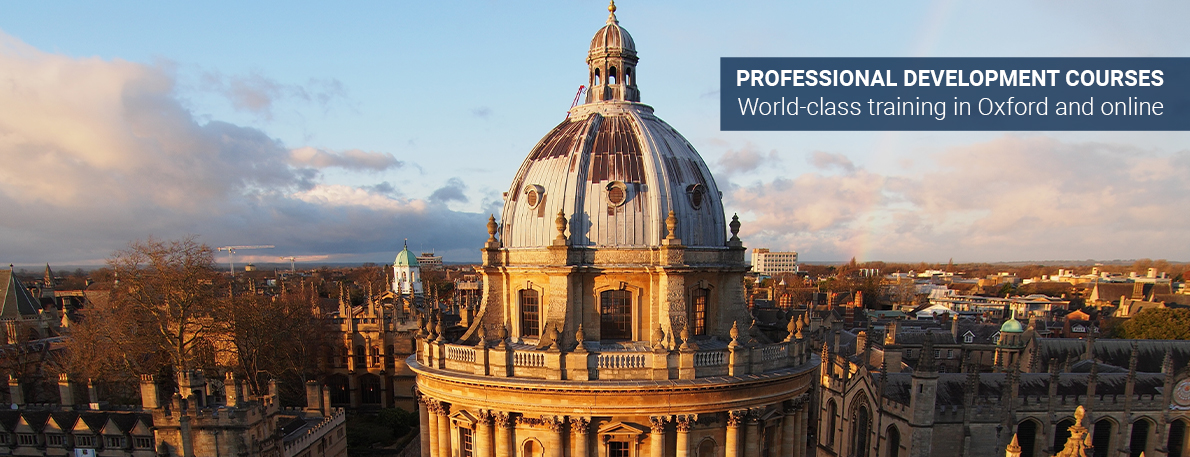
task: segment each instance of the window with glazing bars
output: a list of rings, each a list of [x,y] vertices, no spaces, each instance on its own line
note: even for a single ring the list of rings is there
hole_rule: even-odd
[[[520,290],[521,326],[521,332],[522,336],[531,336],[535,337],[540,335],[539,328],[539,295],[538,291],[530,289]]]
[[[461,457],[474,457],[472,430],[468,428],[459,427],[459,437]]]
[[[691,330],[692,335],[706,335],[706,321],[710,291],[704,288],[695,288],[692,293],[692,302],[690,307],[692,314],[690,318]]]
[[[631,325],[632,320],[631,309],[631,293],[626,290],[609,290],[601,293],[600,301],[601,323],[601,339],[616,340],[626,340],[632,338]]]

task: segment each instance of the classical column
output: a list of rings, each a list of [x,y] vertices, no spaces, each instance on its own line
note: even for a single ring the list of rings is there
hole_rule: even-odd
[[[448,415],[450,408],[449,404],[445,403],[439,402],[439,407],[437,411],[438,419],[438,443],[439,457],[451,457],[451,436],[450,432],[451,428],[450,421]]]
[[[510,416],[506,413],[502,412],[494,412],[494,420],[496,427],[495,448],[495,457],[510,457],[510,435],[512,427]]]
[[[782,420],[782,436],[780,442],[781,449],[778,455],[787,455],[797,457],[798,455],[795,442],[795,438],[797,435],[797,421],[800,405],[796,404],[796,399],[793,404],[789,405],[784,411],[785,414]]]
[[[439,437],[438,430],[438,422],[439,418],[438,409],[438,401],[428,398],[424,401],[427,409],[427,422],[428,426],[423,435],[428,437],[428,440],[422,442],[422,453],[423,457],[439,457],[439,446],[438,441]]]
[[[651,426],[650,439],[651,457],[664,457],[664,448],[665,424],[668,418],[667,416],[650,416],[650,422]]]
[[[475,455],[478,457],[493,457],[493,451],[492,442],[493,438],[492,427],[493,416],[491,411],[482,409],[479,413],[479,421],[477,425],[477,435],[474,443]]]
[[[725,442],[725,457],[739,457],[739,427],[745,416],[746,411],[741,410],[737,411],[731,411],[727,413],[727,418]]]
[[[589,457],[589,448],[588,435],[590,422],[588,418],[579,417],[571,419],[571,428],[574,434],[573,436],[574,444],[573,457]]]
[[[749,412],[746,419],[746,436],[744,446],[745,450],[744,457],[760,457],[760,438],[759,429],[760,425],[758,415],[754,412]]]
[[[543,418],[545,424],[551,432],[548,441],[548,448],[546,454],[551,457],[563,457],[564,453],[563,445],[564,439],[563,435],[565,432],[565,418],[555,417],[549,418]]]
[[[798,437],[809,437],[808,432],[809,422],[808,418],[809,412],[809,408],[804,405],[798,414],[797,435]],[[807,442],[804,442],[799,438],[798,443],[794,445],[797,450],[795,456],[798,457],[805,457],[805,453],[807,449]]]
[[[696,418],[696,416],[683,415],[675,416],[675,428],[676,432],[675,453],[676,457],[688,457],[690,452],[689,445],[689,433],[692,423]]]
[[[418,393],[417,397],[420,420],[419,425],[420,442],[419,444],[421,457],[431,457],[430,432],[431,426],[436,428],[436,424],[431,425],[429,411],[428,398],[419,394]]]

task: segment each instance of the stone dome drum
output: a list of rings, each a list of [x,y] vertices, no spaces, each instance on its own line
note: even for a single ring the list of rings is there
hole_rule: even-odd
[[[587,60],[590,70],[588,103],[573,108],[566,119],[537,143],[519,169],[506,196],[502,215],[501,236],[505,248],[537,248],[551,245],[558,234],[556,220],[560,210],[566,220],[568,245],[578,247],[656,247],[667,237],[666,219],[672,210],[677,220],[675,236],[685,245],[695,247],[722,247],[726,241],[726,227],[721,195],[707,166],[693,147],[680,133],[653,114],[653,108],[640,103],[634,72],[636,61],[635,46],[629,33],[617,24],[613,11],[606,25],[595,34]]]

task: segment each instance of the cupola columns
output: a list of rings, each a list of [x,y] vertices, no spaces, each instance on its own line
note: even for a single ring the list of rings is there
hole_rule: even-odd
[[[609,14],[607,24],[597,32],[591,43],[587,61],[589,68],[589,76],[587,102],[640,102],[640,95],[636,82],[636,67],[638,60],[633,40],[627,31],[621,27],[615,14],[616,8],[614,1],[609,4]]]

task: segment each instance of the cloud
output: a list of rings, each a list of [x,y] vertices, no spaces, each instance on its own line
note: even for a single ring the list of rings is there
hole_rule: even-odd
[[[846,173],[854,173],[856,169],[855,165],[844,155],[837,153],[829,153],[820,151],[816,151],[808,158],[808,162],[820,170],[829,170],[832,168],[837,168]]]
[[[770,165],[781,162],[776,150],[771,150],[767,155],[759,152],[754,144],[749,142],[739,149],[730,149],[716,162],[721,173],[726,177],[754,170],[763,165]]]
[[[1067,143],[1043,136],[1029,137],[1004,136],[990,141],[952,148],[917,160],[921,165],[909,174],[884,173],[855,166],[845,155],[814,153],[809,159],[820,171],[737,188],[728,194],[728,205],[746,213],[742,232],[750,245],[800,250],[808,259],[844,259],[854,255],[864,259],[897,260],[943,260],[951,257],[983,261],[1146,257],[1178,259],[1190,258],[1190,250],[1184,242],[1184,227],[1190,226],[1190,214],[1180,209],[1190,207],[1190,181],[1181,178],[1190,173],[1190,150],[1161,154],[1124,145],[1101,143]],[[835,168],[847,172],[839,175],[822,173]]]
[[[266,119],[272,119],[274,105],[281,100],[294,99],[317,104],[325,110],[336,99],[348,99],[344,85],[336,79],[310,79],[304,84],[285,84],[256,73],[228,76],[216,71],[203,73],[200,83],[204,89],[216,92],[224,96],[235,110],[256,114]]]
[[[430,195],[429,200],[432,202],[445,204],[453,201],[463,203],[467,203],[469,200],[465,193],[467,186],[461,179],[455,177],[449,179],[446,185],[436,190]]]
[[[485,238],[485,216],[436,207],[427,200],[400,198],[400,190],[385,182],[374,187],[329,185],[320,181],[320,170],[331,166],[353,171],[393,171],[403,163],[391,154],[357,150],[329,151],[306,147],[290,148],[260,130],[218,121],[200,122],[175,97],[176,80],[168,68],[117,60],[75,58],[43,52],[0,31],[0,183],[0,254],[11,263],[70,262],[103,259],[132,240],[152,236],[168,238],[197,233],[206,244],[274,244],[276,255],[337,254],[373,260],[376,253],[399,251],[401,238],[441,252],[475,253]],[[276,94],[268,83],[259,81],[244,86],[262,97],[242,96],[245,109],[265,109]]]
[[[297,166],[307,166],[321,169],[335,167],[357,171],[383,171],[404,166],[404,162],[396,159],[391,153],[370,152],[354,149],[338,152],[329,151],[310,147],[302,147],[290,150],[290,163]]]

